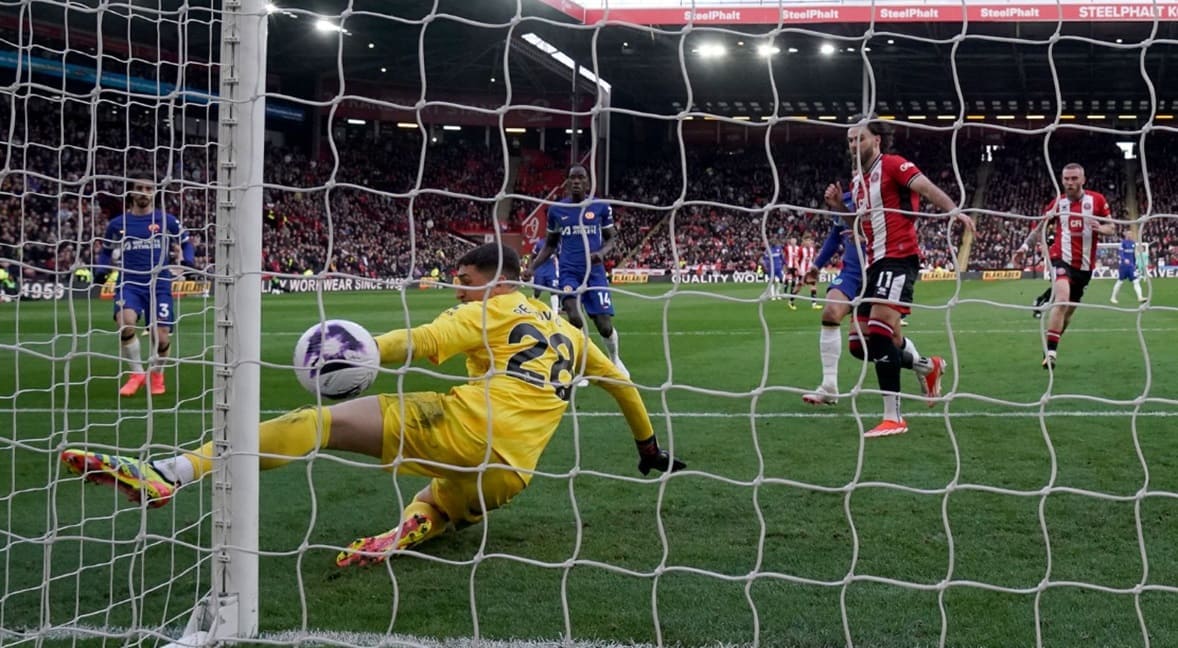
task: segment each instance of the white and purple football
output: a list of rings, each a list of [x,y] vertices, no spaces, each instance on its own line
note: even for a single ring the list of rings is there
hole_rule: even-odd
[[[332,399],[344,399],[354,397],[368,388],[374,381],[378,373],[380,362],[379,348],[373,336],[362,326],[352,321],[335,319],[315,324],[300,337],[294,351],[293,365],[300,384],[311,393]]]

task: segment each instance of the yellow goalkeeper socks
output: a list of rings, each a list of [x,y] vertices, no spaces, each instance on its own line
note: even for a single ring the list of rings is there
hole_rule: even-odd
[[[288,464],[291,459],[303,456],[318,448],[326,447],[330,441],[331,413],[327,408],[303,408],[261,423],[259,429],[260,470],[268,470]],[[212,441],[204,445],[194,453],[185,453],[185,458],[193,464],[194,478],[198,479],[212,470],[214,451]]]
[[[431,524],[430,531],[418,542],[422,542],[441,534],[445,531],[448,521],[445,514],[431,504],[418,500],[414,500],[403,510],[402,520],[408,520],[417,515],[427,518]]]

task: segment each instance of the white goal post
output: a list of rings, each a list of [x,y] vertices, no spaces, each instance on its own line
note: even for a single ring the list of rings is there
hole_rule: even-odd
[[[206,645],[254,637],[258,631],[259,602],[258,579],[258,523],[259,489],[258,429],[260,398],[261,296],[264,139],[266,88],[267,12],[264,0],[225,0],[221,16],[220,97],[218,104],[218,135],[216,224],[214,397],[213,436],[217,453],[213,478],[211,590],[192,615],[177,646]]]

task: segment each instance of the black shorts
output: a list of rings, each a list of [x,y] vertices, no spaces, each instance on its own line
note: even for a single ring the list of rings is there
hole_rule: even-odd
[[[903,258],[885,258],[878,260],[869,266],[866,272],[866,282],[862,289],[862,295],[865,299],[874,298],[881,300],[903,315],[909,313],[914,293],[914,285],[919,278],[919,259],[916,255]],[[869,317],[872,306],[881,302],[869,302],[865,301],[860,303],[857,309],[857,315],[861,317]]]
[[[1091,279],[1092,274],[1091,271],[1078,270],[1060,259],[1052,259],[1051,264],[1053,268],[1053,283],[1062,277],[1068,280],[1070,287],[1070,293],[1068,301],[1078,303],[1081,301],[1085,290]]]

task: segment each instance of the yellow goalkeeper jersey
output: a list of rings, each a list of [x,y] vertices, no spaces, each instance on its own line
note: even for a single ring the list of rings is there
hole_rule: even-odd
[[[439,364],[456,355],[465,354],[469,383],[453,388],[448,395],[447,411],[472,435],[487,436],[493,448],[510,466],[532,470],[556,429],[566,409],[570,389],[583,364],[585,377],[592,379],[603,377],[619,382],[598,382],[617,400],[636,440],[644,440],[653,434],[647,411],[636,389],[598,347],[544,304],[517,292],[493,296],[484,301],[463,303],[447,310],[429,324],[383,335],[378,338],[383,363],[403,362],[408,355],[408,337],[412,338],[412,356]]]

